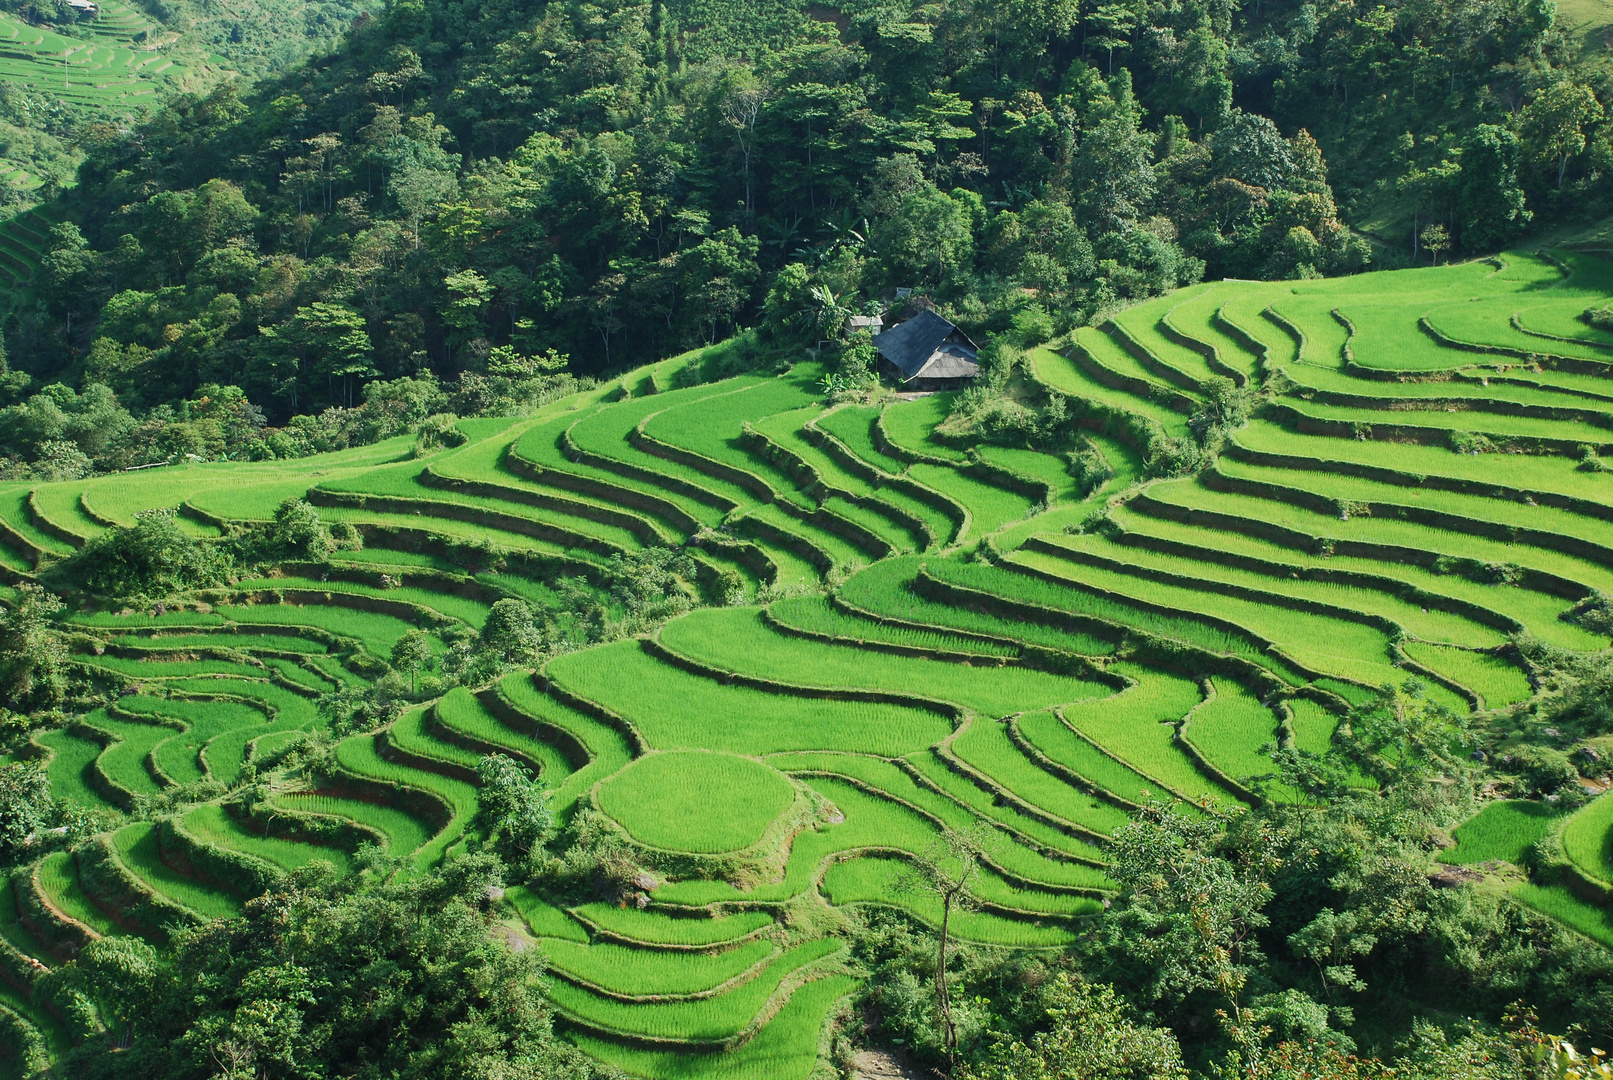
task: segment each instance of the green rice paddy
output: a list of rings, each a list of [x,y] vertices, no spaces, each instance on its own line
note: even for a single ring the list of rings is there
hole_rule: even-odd
[[[715,853],[738,850],[758,841],[770,822],[790,806],[795,793],[775,770],[759,762],[730,754],[702,752],[670,752],[644,755],[598,787],[599,807],[642,843],[668,849]]]
[[[803,1080],[815,1070],[828,1014],[855,987],[836,913],[882,905],[930,927],[939,915],[930,902],[892,889],[897,875],[945,830],[985,829],[991,842],[958,936],[1004,948],[1053,949],[1075,941],[1117,886],[1105,870],[1108,839],[1142,800],[1207,801],[1212,815],[1261,799],[1302,800],[1277,777],[1276,748],[1327,754],[1351,705],[1418,673],[1433,699],[1481,725],[1538,693],[1513,635],[1582,654],[1609,647],[1595,624],[1564,618],[1585,597],[1613,594],[1613,474],[1583,464],[1578,445],[1604,445],[1613,399],[1605,342],[1576,318],[1586,297],[1547,260],[1515,252],[1501,261],[1311,282],[1215,282],[1146,302],[1028,357],[1024,385],[1058,391],[1116,475],[1084,497],[1066,455],[1089,443],[974,446],[936,434],[953,396],[830,406],[815,366],[694,383],[714,347],[648,367],[519,419],[468,423],[466,445],[413,459],[408,438],[293,463],[215,463],[66,482],[0,485],[0,562],[18,576],[137,511],[186,503],[231,521],[261,521],[318,477],[321,516],[358,525],[366,542],[322,567],[288,564],[168,609],[74,611],[75,660],[129,686],[73,725],[34,734],[55,797],[99,813],[101,851],[55,852],[14,883],[99,934],[132,932],[109,908],[143,894],[152,909],[202,919],[232,915],[244,900],[186,860],[148,819],[171,804],[185,843],[261,861],[268,876],[323,861],[351,873],[359,843],[376,842],[409,873],[453,857],[477,839],[475,765],[490,750],[516,757],[551,790],[558,819],[608,830],[657,871],[621,904],[514,883],[499,911],[509,933],[538,939],[568,1037],[603,1061],[644,1077]],[[234,798],[281,755],[324,745],[320,694],[368,683],[405,631],[426,628],[438,659],[504,595],[558,612],[564,575],[599,575],[609,551],[684,545],[712,568],[742,567],[742,602],[694,610],[662,625],[418,703],[384,731],[334,738],[327,773],[277,790],[247,819]],[[1456,827],[1442,861],[1499,872],[1514,901],[1593,939],[1613,943],[1608,911],[1553,878],[1522,882],[1532,849],[1550,834],[1580,878],[1612,882],[1613,794],[1564,817],[1542,803],[1502,799]],[[1273,398],[1198,475],[1144,479],[1152,439],[1185,436],[1205,378],[1230,371]],[[124,899],[89,894],[79,868],[110,852]],[[0,903],[0,935],[30,955],[53,955],[40,940]],[[186,518],[199,538],[221,531]]]
[[[1613,882],[1613,797],[1604,794],[1576,813],[1570,818],[1563,831],[1563,846],[1568,858],[1581,873],[1598,882]]]
[[[1547,832],[1561,815],[1557,809],[1543,803],[1518,800],[1504,800],[1490,803],[1481,812],[1458,827],[1454,834],[1456,846],[1441,853],[1440,861],[1456,865],[1468,865],[1482,863],[1495,859],[1518,863]]]

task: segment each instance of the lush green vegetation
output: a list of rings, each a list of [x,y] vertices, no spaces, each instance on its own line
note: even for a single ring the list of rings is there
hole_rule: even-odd
[[[1613,878],[1613,800],[1604,796],[1578,812],[1569,820],[1563,831],[1563,843],[1566,854],[1579,870],[1594,880],[1606,882]]]
[[[259,933],[262,891],[316,923],[360,910],[433,912],[507,956],[545,956],[565,1069],[618,1065],[660,1076],[808,1076],[825,1055],[880,1044],[984,1077],[1007,1039],[1046,1041],[1058,979],[1079,971],[1155,1018],[1190,1069],[1206,1076],[1236,1051],[1281,1060],[1317,1045],[1407,1063],[1404,1038],[1462,1014],[1485,1032],[1520,998],[1555,1028],[1603,1033],[1613,981],[1607,930],[1609,689],[1613,544],[1594,412],[1532,417],[1576,432],[1573,445],[1497,443],[1498,427],[1466,423],[1461,441],[1402,443],[1418,413],[1512,418],[1511,406],[1556,410],[1603,387],[1588,361],[1535,388],[1506,354],[1460,350],[1416,327],[1421,303],[1473,341],[1511,347],[1512,322],[1455,319],[1456,293],[1516,306],[1543,327],[1553,306],[1581,303],[1550,263],[1509,254],[1503,261],[1325,283],[1226,282],[1139,305],[1070,339],[1025,321],[986,346],[987,375],[967,390],[904,401],[823,377],[823,355],[776,378],[749,337],[501,417],[423,425],[413,453],[314,457],[299,480],[282,463],[246,461],[26,484],[0,539],[17,555],[0,623],[8,757],[0,766],[0,854],[14,871],[0,939],[52,970],[5,1001],[39,1032],[57,1031],[69,988],[96,1024],[131,1023],[106,951],[148,949],[157,972],[225,964],[229,935]],[[1368,378],[1360,369],[1411,333],[1431,381]],[[107,1076],[149,1052],[191,1012],[134,1022]],[[1395,427],[1311,426],[1340,396],[1372,400]],[[58,1059],[93,1057],[107,1040],[75,1029],[56,1036]],[[949,1047],[935,966],[943,924],[956,1047]],[[1258,1035],[1215,1019],[1231,1005],[1261,1019]],[[850,995],[873,1027],[836,1020]]]
[[[846,750],[899,755],[939,740],[952,726],[943,714],[909,706],[860,701],[841,702],[782,694],[701,677],[655,659],[634,640],[557,658],[545,671],[558,688],[605,707],[634,725],[650,745],[665,749],[713,749],[745,754],[762,754],[791,750]]]
[[[1498,801],[1489,805],[1455,831],[1456,846],[1441,854],[1441,860],[1458,865],[1480,863],[1495,859],[1520,863],[1531,849],[1550,829],[1554,820],[1559,816],[1552,808],[1535,802],[1517,801]]]
[[[776,771],[752,760],[729,754],[685,752],[645,755],[600,785],[597,796],[600,808],[644,844],[677,850],[720,853],[740,849],[757,842],[770,822],[790,806],[795,793]]]

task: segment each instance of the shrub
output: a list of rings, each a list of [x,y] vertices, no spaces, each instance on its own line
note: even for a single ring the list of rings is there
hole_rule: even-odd
[[[401,704],[387,682],[378,682],[371,686],[349,686],[320,696],[317,706],[318,713],[336,735],[373,730],[393,721],[401,711]]]
[[[12,762],[0,766],[0,851],[12,857],[30,842],[30,838],[46,821],[46,814],[51,804],[49,780],[44,768],[38,762]]]
[[[1114,470],[1099,450],[1089,443],[1079,450],[1073,451],[1066,455],[1068,472],[1075,481],[1083,499],[1115,476]]]
[[[1483,435],[1457,431],[1452,431],[1449,436],[1450,447],[1453,452],[1460,454],[1475,454],[1495,452],[1497,448],[1496,444],[1489,438]]]
[[[160,507],[137,513],[135,526],[115,527],[95,537],[65,563],[64,571],[92,594],[119,600],[160,599],[185,591],[222,584],[230,568],[230,560],[222,549],[196,540],[179,528],[176,512],[170,508]]]
[[[541,631],[534,621],[532,609],[526,602],[518,599],[506,599],[495,602],[480,635],[480,640],[483,647],[495,653],[507,663],[516,663],[531,658],[543,642]]]
[[[325,561],[335,550],[356,549],[362,545],[361,535],[349,524],[344,522],[326,527],[313,505],[298,497],[289,497],[278,506],[271,521],[255,525],[235,540],[233,547],[236,560],[247,563],[277,562],[287,560]]]
[[[488,826],[494,846],[507,856],[524,857],[547,838],[554,828],[552,793],[545,784],[514,759],[502,754],[489,754],[477,763],[477,773],[481,786],[479,796],[480,814]]]
[[[148,1075],[184,1078],[220,1075],[219,1055],[226,1052],[253,1062],[259,1073],[295,1053],[297,1070],[307,1075],[492,1075],[592,1077],[600,1074],[576,1051],[554,1040],[543,999],[537,950],[518,954],[492,938],[481,910],[499,874],[492,860],[471,855],[456,860],[432,875],[400,876],[358,893],[308,870],[299,871],[272,903],[248,906],[243,916],[176,934],[171,959],[164,965],[105,964],[96,995],[109,1004],[139,998],[146,1006],[133,1011],[123,1050],[111,1039],[89,1039],[60,1072],[80,1076]],[[443,1039],[421,1040],[421,1032],[452,1032],[452,1063],[444,1063]],[[376,979],[383,971],[388,993],[376,995]],[[251,1075],[250,1071],[226,1068],[224,1075]]]
[[[438,413],[427,417],[421,422],[417,430],[416,451],[424,452],[444,447],[456,447],[464,444],[467,440],[467,436],[457,428],[459,417],[452,413]]]
[[[1039,993],[1052,1029],[1034,1035],[1029,1046],[999,1034],[987,1062],[976,1070],[965,1068],[965,1080],[1051,1080],[1055,1077],[1147,1076],[1161,1080],[1176,1080],[1188,1076],[1176,1038],[1168,1029],[1141,1026],[1131,1019],[1125,1002],[1111,987],[1086,983],[1063,972]]]
[[[1207,464],[1207,456],[1203,447],[1193,439],[1169,436],[1159,433],[1150,441],[1146,463],[1146,475],[1151,478],[1184,476],[1197,472]]]
[[[395,642],[391,651],[391,662],[394,668],[400,671],[407,670],[411,678],[411,693],[415,687],[419,671],[432,660],[432,652],[428,636],[421,630],[413,629],[408,631]]]
[[[1479,584],[1492,585],[1517,585],[1524,579],[1524,568],[1515,563],[1486,562],[1481,560],[1441,555],[1433,562],[1432,569],[1437,574],[1452,574],[1464,577]]]
[[[1550,795],[1577,784],[1579,773],[1567,754],[1553,748],[1526,744],[1514,751],[1506,767],[1517,774],[1530,794]]]
[[[1221,376],[1214,376],[1204,382],[1201,387],[1206,399],[1191,416],[1189,425],[1195,437],[1207,448],[1216,449],[1229,433],[1247,422],[1254,395],[1246,389],[1240,389],[1231,379]]]
[[[18,587],[17,596],[11,609],[0,609],[0,695],[7,707],[24,709],[48,707],[60,701],[64,690],[63,667],[67,651],[61,634],[52,627],[50,620],[64,605],[37,584],[25,583]],[[5,714],[6,708],[0,706],[0,715]]]
[[[1566,620],[1574,623],[1593,633],[1613,637],[1613,604],[1607,597],[1597,594],[1581,601],[1561,616]]]

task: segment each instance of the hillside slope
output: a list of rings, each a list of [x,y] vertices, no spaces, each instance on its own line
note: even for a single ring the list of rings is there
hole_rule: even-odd
[[[818,1062],[824,1023],[856,985],[837,914],[886,904],[933,923],[939,909],[891,886],[903,863],[945,830],[985,829],[993,838],[960,939],[1030,949],[1071,944],[1115,887],[1106,870],[1110,837],[1145,800],[1177,800],[1189,815],[1301,796],[1273,778],[1276,746],[1325,753],[1349,707],[1416,676],[1416,697],[1483,724],[1536,695],[1541,647],[1587,656],[1610,646],[1598,602],[1613,591],[1613,479],[1598,456],[1613,449],[1613,338],[1575,319],[1613,291],[1613,267],[1588,255],[1511,253],[1490,261],[1321,282],[1219,282],[1176,292],[1027,354],[1015,391],[1024,402],[1061,402],[1083,441],[1004,445],[947,436],[948,395],[871,405],[826,403],[817,363],[705,382],[699,351],[643,369],[519,419],[463,421],[464,445],[414,456],[406,439],[292,463],[196,464],[66,483],[0,486],[0,560],[13,586],[146,509],[177,506],[191,534],[215,538],[299,495],[363,536],[363,546],[146,611],[75,609],[76,663],[130,680],[115,705],[32,737],[55,796],[107,814],[108,832],[13,875],[0,936],[0,966],[25,986],[87,939],[230,915],[256,890],[318,857],[345,872],[360,841],[379,842],[406,867],[428,867],[464,848],[477,804],[476,761],[490,749],[527,761],[551,785],[561,816],[595,810],[653,877],[636,908],[512,888],[509,917],[550,956],[553,1004],[571,1038],[591,1054],[639,1076],[805,1078]],[[407,628],[430,628],[437,653],[507,596],[552,609],[567,581],[602,582],[613,560],[656,547],[685,548],[733,603],[691,611],[650,633],[559,655],[488,685],[443,689],[381,730],[343,737],[321,781],[278,789],[256,809],[234,797],[301,734],[327,728],[318,695],[366,683]],[[1592,886],[1609,878],[1607,797],[1567,834],[1577,872],[1515,885],[1516,898],[1613,947],[1613,917]],[[1268,392],[1208,464],[1192,457],[1194,419],[1237,387]],[[50,1034],[56,1021],[19,991],[6,1004]],[[1078,477],[1068,452],[1106,466]]]

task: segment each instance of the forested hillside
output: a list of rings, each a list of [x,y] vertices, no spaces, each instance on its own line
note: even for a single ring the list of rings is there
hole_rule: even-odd
[[[367,5],[344,0],[292,3],[287,0],[242,0],[229,6],[193,4],[183,0],[145,6],[114,0],[79,9],[65,3],[42,4],[14,1],[0,4],[0,215],[0,282],[14,287],[34,283],[57,211],[26,212],[37,203],[48,202],[74,183],[86,150],[116,132],[132,129],[180,92],[204,93],[224,80],[252,80],[332,45]]]
[[[597,375],[758,325],[770,294],[796,318],[831,323],[916,288],[978,337],[1022,315],[1063,330],[1141,298],[1202,279],[1328,275],[1485,253],[1537,229],[1607,214],[1606,72],[1595,36],[1560,23],[1549,0],[1397,4],[985,2],[824,5],[610,2],[395,3],[359,21],[335,53],[248,88],[232,83],[179,99],[152,120],[93,139],[78,187],[58,201],[39,288],[17,298],[4,332],[17,396],[52,381],[109,387],[135,413],[193,398],[203,386],[236,386],[271,420],[358,402],[369,380],[560,368]],[[12,456],[36,461],[39,447],[12,443]]]

